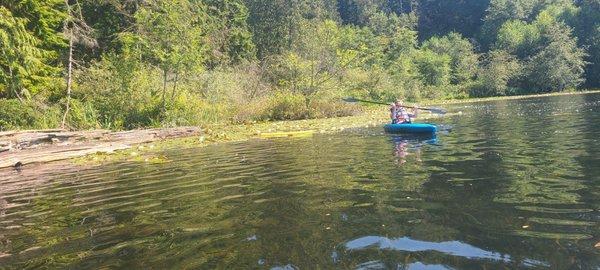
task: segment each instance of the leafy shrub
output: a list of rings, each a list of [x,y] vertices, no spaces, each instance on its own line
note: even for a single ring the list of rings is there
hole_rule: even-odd
[[[208,102],[193,94],[184,92],[178,96],[174,105],[167,111],[167,115],[165,120],[168,126],[177,126],[200,125],[204,123],[215,123],[223,121],[232,117],[233,115],[232,105],[227,103],[214,103]]]
[[[32,126],[35,122],[36,117],[38,116],[31,106],[21,104],[19,100],[13,99],[4,100],[0,99],[0,130],[5,130],[16,129],[22,127],[28,127]]]
[[[352,96],[358,96],[376,100],[384,100],[391,101],[398,97],[404,97],[404,89],[402,85],[395,82],[391,76],[384,70],[379,68],[375,68],[369,71],[358,69],[353,69],[348,72],[342,81],[342,86],[346,88],[349,95]]]
[[[306,105],[306,101],[305,97],[301,94],[297,94],[288,92],[281,91],[276,93],[269,98],[269,105],[268,110],[269,114],[269,118],[273,120],[294,120],[303,119],[307,118],[309,114],[308,109]]]
[[[75,99],[71,99],[70,108],[69,115],[68,113],[66,120],[68,128],[79,130],[92,129],[98,128],[101,126],[99,121],[98,123],[99,116],[98,118],[99,113],[93,106],[90,102],[83,102],[79,100]]]
[[[160,107],[159,88],[162,84],[160,72],[155,68],[137,63],[131,60],[124,61],[115,56],[108,56],[87,68],[75,72],[75,81],[74,96],[85,104],[90,104],[96,112],[97,121],[101,127],[110,129],[137,128],[152,125],[159,115]]]
[[[265,121],[270,119],[270,97],[264,97],[262,98],[253,100],[244,104],[240,104],[236,106],[236,111],[231,119],[233,123],[249,123],[259,121]]]
[[[245,102],[262,97],[269,93],[270,88],[263,80],[262,75],[262,71],[259,65],[255,63],[250,63],[230,68],[223,68],[215,70],[205,71],[195,75],[188,79],[186,88],[191,92],[197,93],[202,98],[210,102]]]
[[[0,130],[2,131],[14,129],[42,129],[55,128],[60,126],[61,116],[60,110],[57,106],[49,107],[35,101],[27,101],[23,103],[16,99],[0,99]]]

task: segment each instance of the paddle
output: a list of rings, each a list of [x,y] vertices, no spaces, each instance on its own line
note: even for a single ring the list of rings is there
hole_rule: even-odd
[[[375,104],[382,105],[389,105],[392,103],[387,103],[375,101],[364,100],[351,97],[346,97],[348,98],[342,98],[343,101],[353,103],[359,102]],[[446,110],[438,108],[429,108],[419,107],[407,106],[403,106],[401,107],[410,108],[415,108],[417,109],[429,111],[433,113],[440,114],[446,114],[447,112]]]

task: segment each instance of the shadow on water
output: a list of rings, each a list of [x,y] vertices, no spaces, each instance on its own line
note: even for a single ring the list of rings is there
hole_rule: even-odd
[[[453,109],[464,114],[438,120],[442,128],[437,137],[394,136],[383,133],[381,128],[363,129],[299,139],[254,140],[195,149],[172,149],[160,154],[166,161],[156,163],[129,161],[93,167],[32,174],[25,170],[0,178],[0,268],[13,269],[44,268],[89,269],[381,269],[597,269],[600,265],[600,253],[594,246],[600,239],[600,180],[599,175],[600,95],[584,95],[455,105]]]

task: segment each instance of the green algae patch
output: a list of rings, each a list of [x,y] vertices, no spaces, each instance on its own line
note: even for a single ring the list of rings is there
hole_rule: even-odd
[[[147,144],[138,145],[124,150],[118,150],[111,153],[98,153],[76,158],[72,159],[72,163],[79,165],[100,165],[117,161],[122,162],[126,161],[133,162],[157,164],[169,162],[169,159],[155,151],[157,148],[155,143],[149,143]]]
[[[126,154],[126,150],[122,150],[120,151],[116,151],[113,153],[98,153],[72,159],[71,163],[78,165],[100,165],[108,162],[120,160],[125,160]]]

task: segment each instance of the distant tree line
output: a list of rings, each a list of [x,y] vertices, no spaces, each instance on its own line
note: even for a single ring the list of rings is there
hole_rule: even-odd
[[[19,128],[52,128],[60,126],[77,129],[96,128],[124,129],[153,126],[196,125],[212,122],[244,122],[277,119],[296,119],[354,114],[357,109],[337,102],[340,97],[349,95],[388,101],[400,96],[410,101],[551,92],[600,86],[600,0],[472,0],[458,1],[436,0],[61,0],[0,0],[0,130]]]

